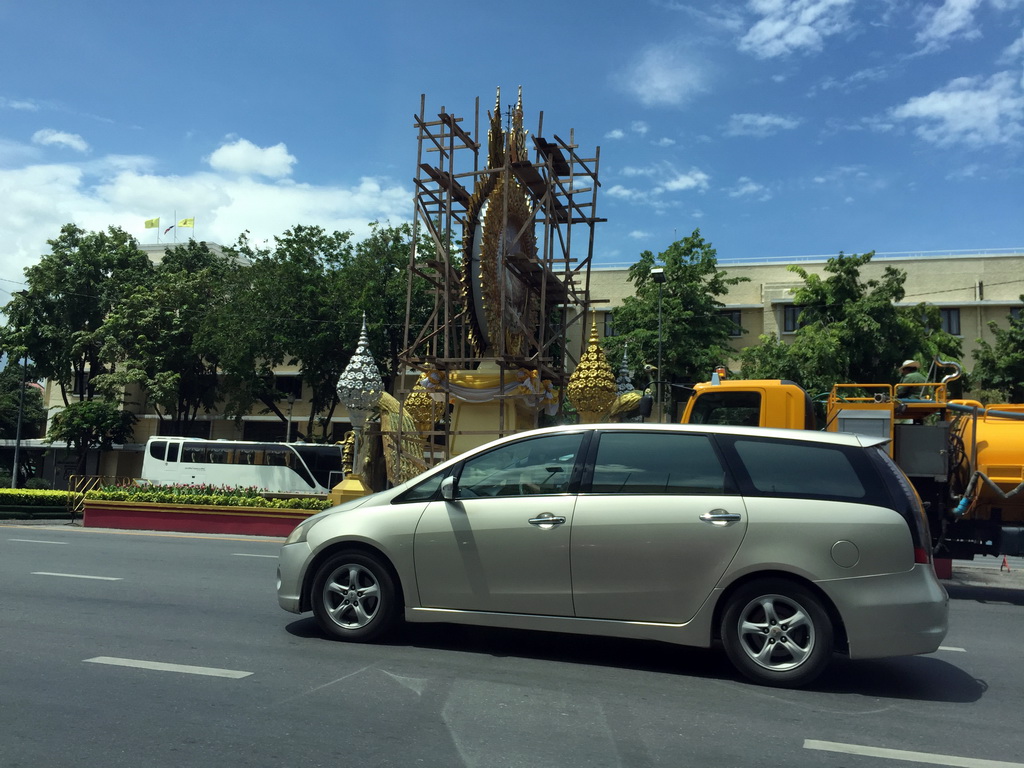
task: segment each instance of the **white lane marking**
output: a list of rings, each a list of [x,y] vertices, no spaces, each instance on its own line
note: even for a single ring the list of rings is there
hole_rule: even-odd
[[[32,575],[38,575],[59,577],[94,580],[115,581],[124,580],[120,577],[109,577],[74,574],[66,573],[44,572],[32,572]]]
[[[52,544],[66,545],[69,542],[59,541],[38,540],[26,539],[12,538],[8,541],[29,543]]]
[[[233,553],[233,556],[246,557],[269,558],[275,558],[275,559],[279,556],[275,554],[261,554],[239,553]]]
[[[966,652],[966,648],[947,646],[940,646],[938,650],[942,651],[957,652]]]
[[[1020,763],[936,754],[901,750],[881,748],[808,739],[804,741],[804,748],[846,754],[867,756],[944,766],[953,766],[959,768],[1024,768],[1024,764]]]
[[[163,671],[206,676],[238,679],[250,676],[252,672],[158,662],[102,656],[84,660],[84,662],[119,666],[158,671]]]

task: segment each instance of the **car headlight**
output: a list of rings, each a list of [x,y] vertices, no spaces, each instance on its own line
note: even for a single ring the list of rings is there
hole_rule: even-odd
[[[287,537],[284,543],[285,546],[306,541],[308,531],[312,526],[315,521],[311,517],[298,524]]]

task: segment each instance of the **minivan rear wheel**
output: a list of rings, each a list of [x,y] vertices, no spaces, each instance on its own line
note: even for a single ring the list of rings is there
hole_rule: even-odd
[[[830,619],[819,598],[803,586],[781,579],[763,579],[743,586],[730,598],[723,615],[720,629],[722,642],[729,659],[740,672],[757,683],[783,687],[799,687],[807,684],[819,676],[830,661],[834,647],[834,630]]]

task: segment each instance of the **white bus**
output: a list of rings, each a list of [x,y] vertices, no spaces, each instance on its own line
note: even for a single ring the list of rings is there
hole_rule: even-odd
[[[159,485],[192,484],[239,487],[255,487],[269,493],[315,495],[326,495],[342,478],[342,445],[330,445],[213,440],[177,437],[151,437],[147,442],[141,478],[144,482]]]

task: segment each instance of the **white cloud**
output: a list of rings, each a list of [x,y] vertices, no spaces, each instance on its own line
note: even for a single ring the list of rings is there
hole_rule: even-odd
[[[24,269],[49,250],[46,241],[55,237],[62,225],[72,222],[85,229],[97,231],[112,225],[121,227],[142,242],[153,243],[155,230],[145,230],[143,220],[160,216],[165,227],[177,218],[196,217],[196,228],[182,233],[213,242],[230,245],[247,229],[255,242],[268,240],[297,224],[317,225],[329,230],[352,231],[358,239],[367,235],[370,221],[408,222],[412,214],[412,190],[387,179],[362,178],[355,185],[315,185],[286,180],[271,180],[206,171],[188,175],[161,175],[151,157],[112,155],[77,163],[43,164],[29,153],[11,152],[10,156],[24,161],[20,167],[0,169],[0,199],[7,201],[0,209],[0,232],[4,233],[4,247],[0,260],[0,289],[19,283]]]
[[[89,149],[89,145],[80,135],[63,132],[52,129],[42,129],[35,132],[32,137],[32,142],[42,146],[51,146],[53,145],[65,147],[81,152],[87,152]]]
[[[638,190],[629,188],[622,185],[612,185],[606,192],[607,195],[613,198],[625,200],[636,200],[644,196],[642,192]]]
[[[923,29],[916,35],[916,41],[924,45],[926,51],[939,50],[946,47],[948,41],[956,37],[971,39],[979,37],[981,32],[974,26],[974,12],[981,4],[981,0],[946,0],[940,7],[925,7],[922,16]]]
[[[686,4],[669,2],[665,4],[670,10],[681,11],[698,20],[713,27],[724,29],[731,32],[738,32],[742,27],[743,23],[742,14],[735,8],[727,4],[716,3],[706,7],[699,8]]]
[[[626,134],[623,130],[619,129],[613,129],[605,134],[605,138],[615,140],[619,140],[624,138]]]
[[[282,143],[269,147],[262,148],[245,139],[239,139],[231,143],[222,145],[209,156],[209,164],[214,170],[246,176],[258,175],[270,178],[282,178],[292,174],[292,167],[296,162],[296,158],[287,152],[287,147]]]
[[[640,240],[647,239],[651,237],[652,233],[642,230],[634,230],[630,232],[626,235],[630,238]]]
[[[642,136],[646,135],[649,131],[649,127],[647,123],[643,121],[634,121],[631,125],[631,130],[636,133]]]
[[[986,80],[980,77],[955,79],[945,87],[924,96],[916,97],[890,111],[891,118],[917,123],[916,134],[922,139],[943,147],[964,144],[972,148],[1012,143],[1024,135],[1024,91],[1017,75],[1000,71]]]
[[[762,17],[740,38],[739,49],[763,59],[779,57],[800,51],[816,52],[822,50],[825,38],[848,30],[850,26],[848,10],[852,5],[852,0],[751,0],[748,4],[751,9]]]
[[[758,196],[758,199],[763,201],[771,198],[771,193],[762,185],[755,182],[748,177],[740,177],[735,186],[728,190],[729,196],[735,198],[751,196]]]
[[[889,78],[891,72],[885,67],[879,66],[860,70],[844,78],[827,77],[818,85],[810,89],[811,96],[817,91],[837,90],[847,93],[864,89],[870,84],[880,82]]]
[[[709,187],[710,176],[697,168],[693,168],[687,173],[672,172],[655,188],[654,193],[684,191],[695,189],[699,191],[704,191]]]
[[[673,146],[677,143],[675,140],[668,137],[663,137],[653,142],[655,146],[662,147],[668,147]]]
[[[799,126],[801,121],[795,118],[771,114],[758,114],[747,113],[732,115],[726,128],[726,134],[732,136],[752,136],[762,138],[772,135],[782,130],[792,130]]]
[[[39,111],[40,107],[35,102],[24,100],[16,100],[8,99],[4,97],[0,97],[0,109],[9,109],[21,111]]]
[[[619,89],[631,95],[646,106],[680,106],[708,88],[708,77],[703,65],[695,58],[688,58],[682,50],[670,45],[653,45],[641,52],[625,71],[612,78]]]

